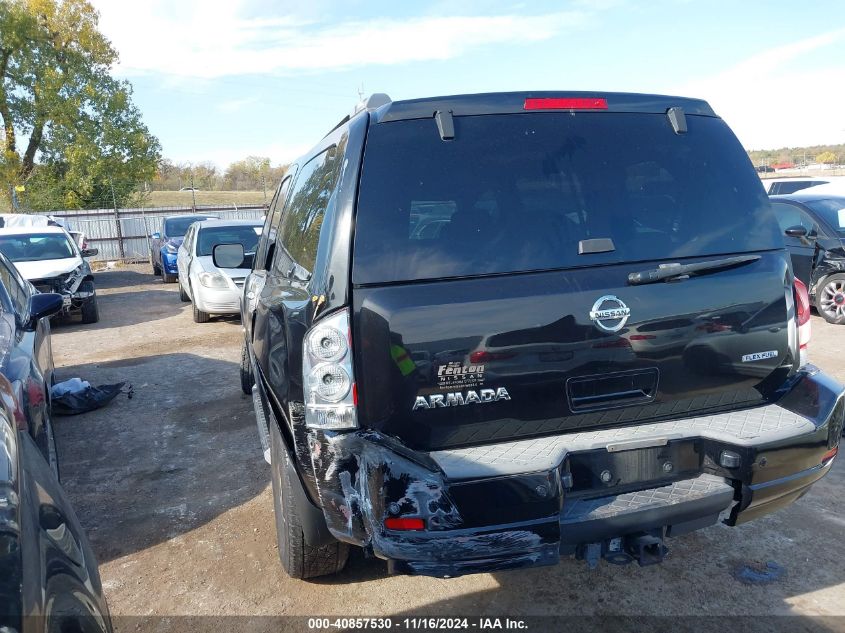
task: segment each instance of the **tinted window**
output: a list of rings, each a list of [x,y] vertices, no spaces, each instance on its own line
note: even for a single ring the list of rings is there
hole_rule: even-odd
[[[538,114],[455,117],[456,140],[442,142],[432,119],[375,124],[368,133],[356,221],[353,278],[356,284],[567,267],[593,264],[688,257],[780,248],[784,245],[761,184],[739,143],[721,119],[688,115],[689,133],[676,135],[664,115],[614,113]],[[616,250],[612,252],[579,256],[579,241],[594,238],[612,238]]]
[[[0,235],[0,251],[13,262],[21,262],[71,258],[77,256],[68,236],[63,233],[45,233],[40,234]]]
[[[812,187],[827,183],[823,181],[808,181],[796,180],[794,181],[786,181],[773,183],[770,191],[770,195],[780,195],[789,194]]]
[[[273,253],[269,246],[275,243],[277,230],[292,179],[290,175],[283,180],[275,197],[274,198],[268,211],[255,259],[257,269],[266,269],[270,266],[269,257]]]
[[[277,252],[275,267],[277,271],[284,275],[288,274],[294,264],[303,269],[299,274],[307,274],[313,271],[322,221],[336,184],[342,161],[337,158],[343,154],[335,148],[331,148],[316,156],[303,166],[298,175],[281,226],[281,241],[284,247]]]
[[[805,204],[817,213],[835,230],[841,235],[845,235],[845,198],[833,198],[829,199],[804,202]]]
[[[782,231],[795,226],[804,226],[809,233],[816,225],[812,218],[804,211],[797,206],[792,204],[772,201],[772,207]]]
[[[216,219],[216,216],[182,216],[184,217],[170,218],[166,219],[164,225],[164,234],[168,237],[183,237],[192,223],[208,219]]]
[[[242,225],[238,226],[204,227],[199,230],[197,238],[196,256],[211,256],[214,246],[221,244],[240,243],[246,253],[252,253],[256,250],[261,226]]]

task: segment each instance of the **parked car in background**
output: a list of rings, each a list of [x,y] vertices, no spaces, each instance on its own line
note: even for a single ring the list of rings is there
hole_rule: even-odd
[[[797,176],[795,177],[790,177],[766,179],[762,179],[764,187],[768,195],[780,195],[789,194],[822,185],[827,185],[837,180],[837,177],[809,177]]]
[[[845,324],[845,193],[839,196],[818,194],[815,187],[794,194],[769,197],[781,228],[785,234],[785,241],[790,253],[795,275],[807,285],[810,297],[819,314],[829,323]]]
[[[22,407],[15,389],[4,375],[0,375],[0,509],[0,631],[19,632],[38,632],[111,633],[112,627],[95,557],[86,535],[54,472],[45,458],[43,450],[20,423],[18,412]],[[60,297],[48,294],[38,294],[33,297],[33,317],[38,309],[61,308]],[[0,341],[0,353],[11,354],[10,341]]]
[[[88,243],[84,232],[77,230],[68,230],[68,233],[72,238],[77,245],[80,251],[88,249]]]
[[[218,268],[213,261],[214,248],[221,244],[240,244],[245,254],[254,255],[262,225],[259,221],[247,220],[207,220],[194,223],[189,228],[178,250],[177,263],[180,299],[192,302],[194,322],[206,323],[212,314],[239,314],[241,297],[245,278],[250,270],[242,268]]]
[[[332,574],[343,568],[351,544],[387,561],[389,572],[446,576],[552,564],[570,554],[589,563],[660,563],[671,538],[721,521],[733,527],[793,503],[829,471],[838,451],[845,410],[843,386],[801,360],[810,318],[806,287],[794,278],[781,230],[747,154],[724,121],[704,101],[670,96],[608,93],[507,93],[449,96],[396,102],[376,94],[301,157],[284,177],[263,227],[242,306],[247,355],[253,371],[256,420],[270,457],[279,557],[293,578]]]
[[[0,253],[0,372],[10,384],[15,397],[14,419],[19,429],[27,432],[52,469],[58,474],[58,462],[51,420],[50,391],[53,384],[54,367],[51,343],[49,318],[63,309],[63,296],[53,293],[39,293],[24,279],[11,261]]]
[[[210,219],[216,219],[217,215],[209,214],[194,214],[190,215],[169,216],[164,218],[162,224],[162,230],[152,234],[150,244],[151,251],[150,256],[153,274],[161,275],[163,283],[171,283],[176,281],[178,276],[177,259],[178,249],[182,242],[189,226],[195,222]]]
[[[0,228],[0,251],[13,262],[23,277],[29,281],[39,292],[60,294],[64,301],[61,313],[66,317],[79,315],[84,324],[96,323],[99,319],[97,299],[94,277],[86,258],[98,254],[98,249],[80,250],[72,238],[63,228],[56,226]]]

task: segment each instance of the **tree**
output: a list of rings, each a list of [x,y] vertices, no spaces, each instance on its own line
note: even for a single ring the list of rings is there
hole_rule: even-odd
[[[131,86],[110,76],[110,68],[117,60],[117,53],[98,29],[98,14],[86,0],[0,0],[0,115],[3,127],[3,151],[0,171],[6,196],[11,185],[26,185],[28,205],[34,208],[104,206],[111,204],[112,191],[119,204],[127,199],[142,181],[154,175],[161,150],[157,139],[149,133],[131,99]]]
[[[836,162],[837,158],[835,153],[831,151],[824,151],[816,156],[816,162],[826,164],[832,164]]]

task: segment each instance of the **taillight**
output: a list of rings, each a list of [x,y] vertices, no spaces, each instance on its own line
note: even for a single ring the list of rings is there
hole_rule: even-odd
[[[800,364],[803,365],[807,363],[807,349],[811,336],[811,324],[810,317],[811,315],[809,293],[806,285],[800,280],[796,278],[794,281],[794,295],[796,310],[796,318],[798,326],[798,337]]]
[[[425,523],[422,518],[406,517],[393,517],[391,518],[386,518],[384,522],[386,528],[392,530],[411,530],[416,531],[425,529]]]
[[[356,402],[357,398],[352,359],[351,341],[348,310],[342,310],[318,321],[307,333],[304,340],[303,363],[303,388],[305,403],[305,425],[312,428],[340,430],[357,428]]]

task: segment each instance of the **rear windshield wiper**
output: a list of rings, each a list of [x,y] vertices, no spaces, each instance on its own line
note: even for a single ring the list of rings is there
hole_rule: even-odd
[[[760,255],[747,255],[700,262],[689,264],[674,263],[661,265],[657,268],[638,272],[633,272],[628,275],[628,284],[633,285],[640,285],[681,278],[712,271],[722,270],[742,266],[760,259]]]

